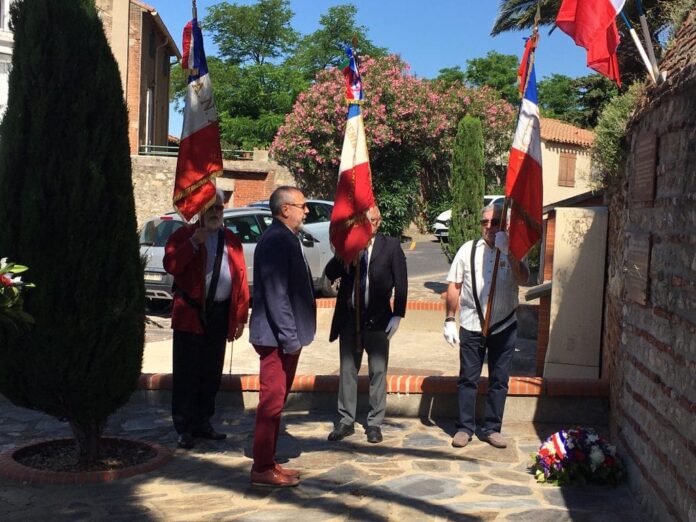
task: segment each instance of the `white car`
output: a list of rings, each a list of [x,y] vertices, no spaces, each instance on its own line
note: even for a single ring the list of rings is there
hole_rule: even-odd
[[[448,237],[448,232],[451,221],[452,214],[452,210],[448,209],[437,216],[435,222],[432,226],[433,233],[439,240],[446,240]],[[499,199],[504,199],[505,195],[486,195],[484,198],[484,202],[483,207]]]
[[[149,304],[155,307],[169,304],[173,298],[172,291],[173,277],[165,271],[163,266],[164,248],[170,234],[185,224],[177,214],[172,213],[147,220],[140,231],[140,253],[146,262],[144,275],[146,294]],[[264,230],[270,225],[272,218],[270,211],[262,207],[225,209],[223,216],[225,226],[235,233],[242,243],[247,270],[249,286],[253,289],[253,258],[256,245]],[[318,239],[313,232],[307,231],[301,234],[307,260],[313,275],[315,289],[320,291],[325,295],[334,296],[335,292],[324,273],[325,267],[334,255],[328,240],[328,225],[325,239]]]

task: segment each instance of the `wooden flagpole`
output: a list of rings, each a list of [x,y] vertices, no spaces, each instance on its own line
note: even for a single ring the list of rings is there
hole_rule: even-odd
[[[484,320],[482,327],[482,335],[484,339],[488,336],[496,286],[500,259],[500,250],[496,249],[496,253],[493,270],[491,284]],[[533,32],[531,37],[532,42],[528,60],[529,60],[525,73],[523,88],[521,94],[520,111],[521,113],[522,101],[526,91],[534,61],[538,38],[538,26],[540,19],[540,5],[538,1],[534,22]],[[504,231],[507,227],[507,216],[509,204],[509,198],[505,197],[501,216],[500,217],[500,231]]]

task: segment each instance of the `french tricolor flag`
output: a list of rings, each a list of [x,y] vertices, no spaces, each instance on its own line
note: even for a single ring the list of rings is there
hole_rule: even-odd
[[[554,433],[551,437],[551,441],[554,447],[555,453],[560,459],[564,458],[567,454],[565,433],[562,431]]]
[[[505,196],[512,199],[509,230],[509,248],[516,259],[521,260],[541,237],[543,189],[540,122],[534,65],[532,64],[521,105],[517,126],[509,158],[506,180]]]
[[[204,210],[215,202],[215,189],[214,178],[221,174],[223,168],[219,129],[216,109],[204,50],[202,32],[195,17],[184,27],[182,65],[189,74],[188,78],[182,132],[177,162],[173,202],[178,212],[188,221],[199,212]]]
[[[615,20],[616,16],[623,8],[626,0],[563,0],[556,18],[556,25],[573,39],[577,45],[587,49],[587,66],[621,85],[618,63],[616,52],[620,39]]]
[[[363,97],[362,82],[352,50],[347,47],[346,52],[348,59],[343,69],[346,88],[346,101],[349,105],[344,139],[339,169],[339,177],[330,224],[330,240],[339,256],[347,263],[353,261],[362,249],[366,248],[371,236],[371,225],[366,215],[367,210],[375,204],[371,180],[371,173],[364,124],[360,107]]]

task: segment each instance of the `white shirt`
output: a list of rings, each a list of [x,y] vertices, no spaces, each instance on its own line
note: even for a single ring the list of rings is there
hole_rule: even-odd
[[[447,278],[448,282],[462,283],[460,294],[460,326],[468,331],[481,332],[481,324],[474,299],[472,289],[470,264],[473,241],[467,241],[458,251],[453,261]],[[519,302],[518,296],[519,288],[506,255],[500,255],[495,293],[490,321],[491,326],[501,321],[512,314],[506,321],[489,333],[498,333],[516,321],[515,311]],[[474,257],[477,292],[483,316],[485,317],[496,254],[496,249],[488,246],[483,239],[479,239]]]
[[[365,308],[367,308],[369,301],[369,287],[370,283],[369,272],[369,266],[371,258],[371,253],[373,248],[374,242],[374,237],[372,237],[369,242],[367,246],[367,263],[366,265],[367,275],[365,279],[365,290],[364,288],[365,296]],[[355,294],[353,291],[351,294],[351,302],[354,308],[355,306]],[[361,250],[360,256],[362,256],[362,252]],[[357,276],[357,270],[356,273]]]
[[[230,298],[232,287],[232,273],[229,266],[229,256],[227,250],[227,245],[223,245],[220,272],[214,298],[216,302],[224,301]],[[206,296],[208,294],[211,282],[217,250],[218,232],[208,235],[205,242],[205,246],[207,253],[207,261],[205,281],[206,287]]]

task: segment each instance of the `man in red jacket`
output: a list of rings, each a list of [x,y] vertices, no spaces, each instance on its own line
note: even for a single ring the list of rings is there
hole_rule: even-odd
[[[215,431],[210,422],[215,410],[215,398],[220,384],[227,340],[237,339],[242,335],[248,315],[249,295],[245,261],[241,241],[223,225],[223,192],[218,190],[215,204],[202,213],[199,223],[181,227],[171,235],[166,245],[163,262],[165,270],[174,276],[174,298],[172,311],[173,345],[173,370],[172,415],[175,428],[178,434],[178,446],[185,449],[193,449],[195,437],[217,440],[226,439],[226,434]]]

